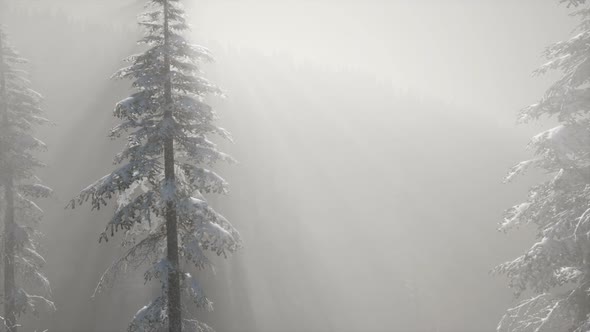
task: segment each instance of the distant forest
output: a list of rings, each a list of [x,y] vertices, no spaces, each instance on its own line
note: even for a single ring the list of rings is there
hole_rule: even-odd
[[[212,100],[221,117],[219,123],[233,132],[236,144],[221,143],[240,163],[219,170],[231,185],[231,195],[215,204],[240,229],[246,247],[228,262],[217,261],[217,277],[205,276],[208,292],[216,305],[216,312],[199,314],[218,331],[278,331],[280,326],[296,326],[298,331],[367,331],[380,326],[395,326],[401,331],[420,331],[461,327],[463,331],[480,331],[481,326],[495,326],[511,296],[502,283],[485,273],[516,248],[501,248],[500,239],[491,236],[504,208],[525,194],[526,183],[507,188],[501,185],[501,177],[522,152],[522,146],[509,147],[516,140],[526,144],[526,136],[493,122],[493,115],[469,110],[458,110],[455,106],[408,92],[394,91],[392,85],[351,68],[329,69],[312,63],[294,61],[288,54],[266,55],[204,41],[216,57],[216,65],[205,67],[208,77],[227,92],[226,100]],[[108,82],[109,74],[117,69],[140,35],[134,27],[80,23],[59,12],[18,11],[0,14],[18,48],[31,60],[31,74],[38,89],[45,97],[45,112],[58,123],[41,131],[52,151],[41,175],[59,195],[42,204],[47,216],[42,226],[48,242],[65,244],[47,254],[49,280],[53,280],[54,301],[59,305],[55,316],[28,323],[54,331],[111,330],[123,327],[148,296],[131,276],[129,282],[91,300],[92,286],[118,250],[116,245],[99,245],[97,241],[109,212],[66,211],[62,208],[79,187],[113,168],[110,158],[118,149],[105,135],[113,123],[112,106],[129,92],[128,82]],[[482,284],[496,283],[501,295],[474,291]],[[383,273],[368,272],[356,267],[359,259]],[[380,231],[379,224],[396,223],[394,234]],[[460,292],[464,302],[458,305],[451,299]],[[340,236],[338,224],[353,227]],[[66,272],[65,265],[77,267],[75,274]],[[454,280],[457,285],[447,288],[446,281]],[[382,186],[388,195],[373,190]],[[489,153],[501,148],[506,154]],[[392,305],[405,304],[392,312]],[[437,311],[445,307],[444,317]]]

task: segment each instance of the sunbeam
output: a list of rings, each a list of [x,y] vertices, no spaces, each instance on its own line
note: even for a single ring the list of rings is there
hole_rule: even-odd
[[[427,1],[163,0],[0,0],[0,28],[29,63],[20,63],[0,42],[0,77],[12,84],[0,94],[0,222],[2,234],[1,294],[9,294],[8,287],[20,297],[5,296],[0,317],[0,331],[122,331],[181,331],[274,332],[453,332],[498,331],[502,332],[585,331],[589,302],[582,291],[587,284],[585,266],[588,189],[587,172],[586,51],[575,52],[587,36],[588,25],[571,40],[566,39],[577,22],[567,14],[579,8],[587,25],[588,5],[585,1]],[[10,215],[12,181],[27,185],[39,182],[53,189],[53,195],[32,195],[44,215],[37,232],[27,228],[35,242],[11,240],[8,228],[27,218]],[[31,263],[15,251],[34,252],[52,288],[43,296],[57,308],[31,316],[35,295],[10,280],[11,259]],[[513,174],[534,166],[543,169],[510,186],[501,182],[512,165],[523,158],[530,137],[557,122],[562,125],[535,137],[530,145],[538,158],[516,165]],[[115,259],[151,239],[157,243],[116,267],[126,274],[100,292],[93,292]],[[53,124],[37,128],[24,120],[37,111],[28,83],[44,96],[40,106]],[[540,78],[529,75],[541,63],[545,46],[564,40],[545,54],[558,70]],[[30,152],[47,166],[18,163],[29,153],[33,135],[47,144],[47,151]],[[518,115],[527,120],[542,118],[538,125],[516,127],[517,110],[540,99],[549,84],[556,84],[540,101]],[[497,231],[498,224],[523,226],[509,238]],[[188,45],[195,41],[210,50],[216,61],[208,63],[209,51]],[[16,315],[16,299],[22,299],[24,315]],[[507,278],[490,275],[495,265],[519,257],[493,270]],[[123,66],[122,80],[108,79]],[[526,199],[526,203],[503,214],[508,207]],[[120,137],[109,137],[113,127],[120,129]],[[514,290],[522,292],[522,302],[514,300]],[[179,258],[171,254],[175,237]],[[149,23],[138,29],[137,18]],[[518,304],[533,313],[523,315]],[[145,265],[132,270],[137,260]]]

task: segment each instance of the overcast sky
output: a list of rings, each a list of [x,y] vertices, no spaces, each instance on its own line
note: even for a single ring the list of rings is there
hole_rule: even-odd
[[[212,38],[244,44],[256,48],[269,50],[273,48],[285,49],[294,54],[315,59],[321,63],[358,66],[384,77],[390,77],[396,85],[470,106],[482,104],[486,107],[511,108],[526,96],[534,99],[547,81],[531,80],[530,73],[541,62],[540,53],[547,44],[567,37],[573,23],[552,0],[528,0],[524,1],[492,0],[411,1],[407,0],[355,1],[209,1],[193,14],[195,26],[200,38]],[[487,105],[489,100],[497,101],[496,105]]]
[[[520,1],[498,0],[425,0],[421,1],[399,0],[342,1],[326,0],[194,0],[185,2],[191,9],[191,22],[198,41],[214,41],[251,48],[265,52],[284,51],[298,58],[308,59],[322,65],[351,67],[375,74],[403,89],[452,102],[457,105],[500,114],[502,118],[511,119],[517,109],[535,101],[545,89],[551,78],[532,78],[530,72],[544,60],[540,56],[545,46],[568,36],[575,24],[575,19],[568,17],[566,9],[553,0],[524,0]],[[115,23],[127,22],[133,23],[143,1],[135,0],[27,0],[38,5],[61,6],[76,16]],[[28,1],[18,0],[22,5]]]

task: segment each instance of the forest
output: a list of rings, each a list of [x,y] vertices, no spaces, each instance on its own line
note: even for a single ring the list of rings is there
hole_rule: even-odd
[[[389,332],[590,332],[590,2],[583,0],[468,1],[402,0],[339,1],[251,0],[0,0],[0,331],[11,332],[192,332]]]

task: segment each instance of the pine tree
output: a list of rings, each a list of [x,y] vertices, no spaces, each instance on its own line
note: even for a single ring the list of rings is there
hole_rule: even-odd
[[[52,193],[51,189],[41,184],[34,173],[35,169],[44,165],[32,153],[37,150],[45,149],[45,144],[31,135],[35,125],[44,124],[48,122],[43,116],[40,108],[41,96],[29,87],[28,74],[18,67],[26,61],[8,44],[4,30],[0,28],[0,181],[2,192],[2,203],[4,211],[3,245],[4,295],[4,314],[3,321],[8,332],[17,332],[17,317],[26,313],[37,313],[38,305],[44,305],[53,310],[55,305],[45,297],[50,294],[49,282],[40,270],[46,261],[37,251],[39,234],[37,227],[44,213],[32,199],[46,197]],[[43,295],[30,295],[24,288],[42,288]]]
[[[115,163],[121,166],[85,189],[69,203],[71,208],[90,200],[93,209],[101,209],[112,197],[117,197],[117,207],[100,240],[107,240],[120,230],[124,232],[123,246],[127,248],[124,254],[109,267],[98,284],[96,291],[100,291],[128,267],[149,266],[144,276],[146,282],[155,279],[160,281],[162,292],[160,296],[137,312],[127,331],[211,331],[210,327],[192,318],[183,318],[188,304],[183,305],[181,297],[186,294],[198,308],[212,310],[212,303],[205,295],[197,279],[190,271],[212,266],[204,251],[211,251],[224,256],[237,250],[241,244],[239,234],[229,222],[209,205],[203,195],[214,193],[221,194],[227,193],[227,182],[207,167],[218,161],[232,161],[231,157],[219,151],[216,146],[208,137],[214,134],[231,140],[229,133],[213,124],[217,115],[204,100],[207,95],[220,95],[221,91],[201,76],[198,63],[213,60],[209,51],[202,47],[189,44],[182,34],[188,28],[180,0],[150,0],[139,22],[147,33],[140,43],[147,46],[147,51],[127,58],[131,65],[118,71],[113,78],[133,80],[134,94],[116,104],[114,115],[122,121],[110,134],[115,139],[127,133],[127,145],[115,158]]]
[[[554,119],[560,124],[533,137],[529,145],[535,152],[534,158],[518,163],[509,173],[507,181],[531,168],[541,169],[548,174],[548,179],[530,189],[527,201],[508,210],[500,229],[504,231],[523,225],[532,225],[537,228],[537,242],[521,256],[496,267],[495,272],[506,275],[518,297],[524,292],[532,293],[530,297],[508,310],[498,325],[498,331],[524,332],[561,331],[585,332],[590,331],[590,128],[590,27],[590,9],[584,0],[559,0],[577,8],[573,15],[581,17],[576,36],[548,47],[545,53],[548,62],[537,70],[538,75],[554,69],[564,73],[549,89],[539,102],[520,111],[519,120],[525,122],[546,118]]]

